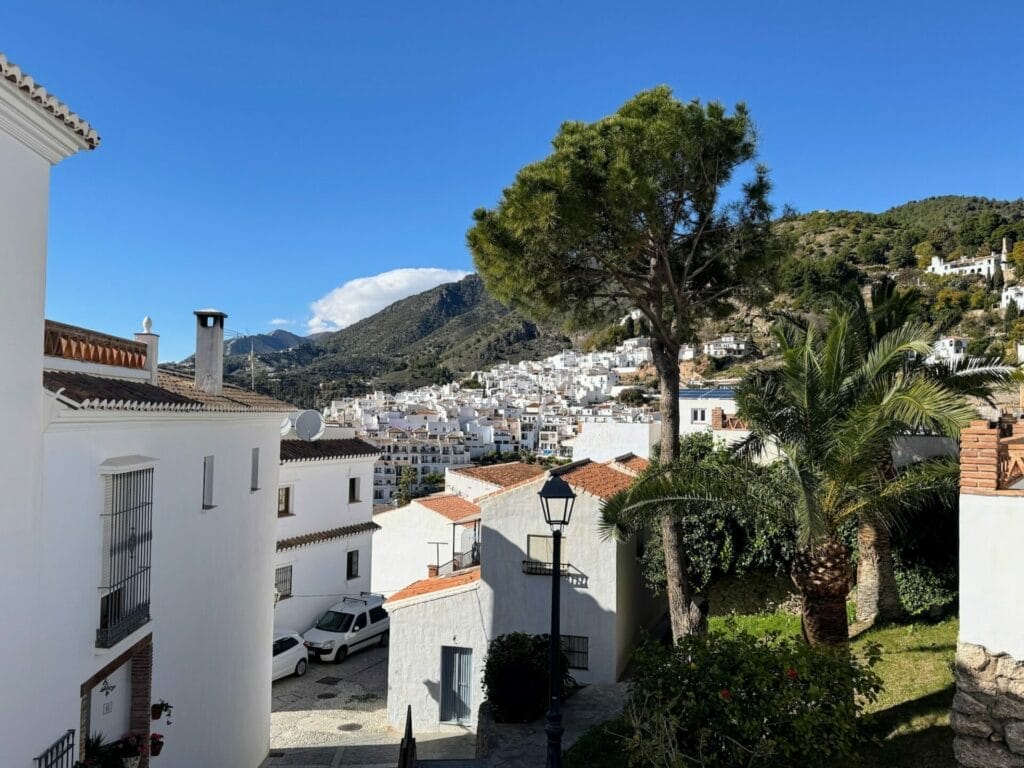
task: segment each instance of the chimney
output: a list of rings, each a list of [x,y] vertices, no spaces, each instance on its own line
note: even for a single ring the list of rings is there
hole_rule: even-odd
[[[427,578],[433,578],[438,576],[439,572],[439,566],[434,564],[428,564],[427,569]]]
[[[148,382],[154,385],[158,383],[158,355],[159,335],[151,333],[152,323],[151,317],[145,316],[142,322],[143,331],[140,333],[135,333],[135,341],[145,343],[147,348],[146,357],[146,369],[149,374]]]
[[[196,332],[195,373],[194,386],[197,390],[216,395],[221,393],[223,380],[224,330],[224,321],[228,315],[215,309],[205,309],[193,312],[197,319]]]

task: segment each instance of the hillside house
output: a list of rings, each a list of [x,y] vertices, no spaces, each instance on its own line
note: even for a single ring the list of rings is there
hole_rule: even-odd
[[[743,357],[751,353],[753,349],[750,340],[733,334],[729,334],[704,343],[703,348],[704,354],[712,358],[719,359],[727,357]]]
[[[1007,239],[1003,237],[1001,253],[992,252],[987,256],[947,261],[941,256],[932,256],[930,265],[926,268],[926,272],[942,276],[959,275],[979,275],[990,279],[997,270],[1001,270],[1008,262],[1008,246]]]
[[[274,627],[302,632],[313,625],[317,616],[343,597],[370,591],[372,564],[372,536],[378,527],[372,520],[372,484],[374,467],[380,449],[358,438],[305,441],[296,439],[282,440],[280,448],[280,475],[277,490],[277,540],[274,560],[275,582],[278,598],[274,614]]]
[[[1000,303],[1000,308],[1006,310],[1009,306],[1011,302],[1015,304],[1019,311],[1024,311],[1024,284],[1018,284],[1004,287],[1001,294]]]
[[[551,532],[544,521],[537,495],[549,473],[542,473],[516,482],[475,501],[480,509],[480,564],[418,580],[392,595],[386,604],[391,616],[388,686],[388,717],[394,725],[403,722],[407,705],[412,705],[415,729],[431,730],[448,721],[474,727],[481,698],[481,682],[488,641],[499,635],[517,631],[539,634],[549,631],[551,579]],[[601,463],[584,460],[550,471],[563,477],[577,494],[572,520],[564,536],[562,554],[562,635],[572,674],[580,683],[610,683],[620,678],[639,632],[651,626],[665,608],[645,590],[637,559],[638,543],[603,540],[598,529],[600,506],[606,498],[629,486],[642,464],[635,456],[623,456],[619,462]]]
[[[967,346],[970,340],[968,337],[946,336],[937,340],[933,346],[931,354],[926,358],[926,362],[933,363],[946,362],[946,363],[963,361],[967,354]]]

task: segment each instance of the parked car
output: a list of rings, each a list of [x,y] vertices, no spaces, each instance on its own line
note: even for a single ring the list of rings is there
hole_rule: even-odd
[[[390,620],[387,612],[383,607],[383,597],[378,595],[366,595],[360,598],[348,597],[333,606],[318,618],[313,627],[304,634],[305,645],[311,655],[321,660],[341,662],[352,652],[376,644],[383,646],[388,643]]]
[[[272,680],[274,681],[293,674],[300,677],[306,673],[308,666],[308,652],[300,634],[291,630],[275,630],[273,640]]]

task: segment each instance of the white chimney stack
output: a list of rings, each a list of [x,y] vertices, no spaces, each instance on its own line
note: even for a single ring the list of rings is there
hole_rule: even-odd
[[[223,379],[224,321],[228,315],[215,309],[205,309],[193,312],[197,319],[196,332],[195,373],[194,388],[210,394],[221,394]]]
[[[152,320],[148,315],[142,320],[143,331],[134,335],[136,341],[144,343],[147,347],[146,358],[146,369],[149,374],[148,382],[155,385],[158,383],[158,353],[159,335],[152,333]]]

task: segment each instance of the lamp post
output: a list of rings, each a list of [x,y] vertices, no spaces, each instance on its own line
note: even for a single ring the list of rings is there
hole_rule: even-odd
[[[560,627],[560,551],[562,531],[569,523],[576,496],[567,482],[559,475],[551,475],[538,493],[546,522],[552,529],[552,584],[549,677],[549,708],[545,730],[547,737],[547,768],[562,768],[561,736],[563,732],[560,705],[562,690]]]

